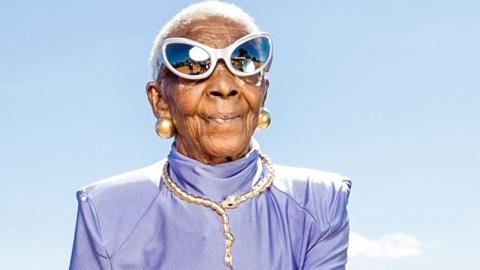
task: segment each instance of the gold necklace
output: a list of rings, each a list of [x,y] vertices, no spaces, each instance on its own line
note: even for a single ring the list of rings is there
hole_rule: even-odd
[[[254,198],[271,186],[274,176],[274,168],[269,158],[265,154],[260,154],[261,161],[266,168],[266,176],[260,181],[250,190],[238,195],[231,195],[225,198],[223,201],[219,202],[206,198],[188,193],[179,187],[171,178],[168,171],[169,167],[168,161],[166,161],[163,170],[163,174],[162,178],[165,185],[175,196],[189,203],[200,205],[211,209],[217,213],[222,219],[224,235],[226,239],[225,244],[225,253],[224,260],[227,266],[232,269],[233,265],[231,249],[234,239],[234,237],[230,230],[229,218],[226,209],[232,209],[238,207],[238,205],[249,199]]]

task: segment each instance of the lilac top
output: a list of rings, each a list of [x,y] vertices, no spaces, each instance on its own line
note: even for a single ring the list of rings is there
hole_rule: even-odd
[[[78,212],[70,270],[124,269],[165,270],[191,269],[202,270],[221,270],[228,269],[224,262],[224,248],[225,242],[221,219],[213,210],[177,199],[163,184],[161,177],[164,159],[149,166],[99,181],[82,188],[77,192]],[[323,270],[346,269],[349,226],[346,209],[351,183],[347,178],[338,174],[315,170],[274,165],[276,173],[272,186],[257,197],[240,204],[238,208],[227,210],[231,226],[231,231],[235,238],[232,248],[234,270]],[[217,165],[207,165],[187,157],[177,152],[173,143],[169,158],[171,178],[187,192],[220,201],[226,196],[249,190],[264,174],[257,144],[244,158]]]

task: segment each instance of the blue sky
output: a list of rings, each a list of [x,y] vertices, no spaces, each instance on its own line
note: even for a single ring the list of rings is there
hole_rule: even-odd
[[[270,74],[271,85],[266,105],[272,113],[273,123],[268,129],[255,134],[265,152],[277,163],[334,171],[352,177],[353,184],[349,208],[356,249],[349,262],[349,269],[368,270],[471,269],[478,254],[480,207],[477,196],[480,185],[480,49],[480,1],[395,1],[234,1],[252,15],[261,29],[270,32],[274,41],[274,61]],[[88,183],[155,162],[167,155],[171,142],[157,137],[153,129],[154,119],[146,99],[144,86],[150,75],[148,56],[155,34],[168,19],[192,1],[19,1],[0,3],[0,178],[2,189],[0,200],[0,269],[66,269],[69,261],[76,215],[75,190]]]

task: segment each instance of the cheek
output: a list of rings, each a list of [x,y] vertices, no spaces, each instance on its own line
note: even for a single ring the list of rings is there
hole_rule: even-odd
[[[263,91],[259,88],[258,87],[255,89],[251,89],[255,91],[249,91],[245,96],[250,108],[250,111],[247,116],[246,121],[247,128],[246,133],[252,135],[255,130],[257,126],[258,120],[258,116],[260,109],[261,108],[264,95]]]
[[[195,115],[200,101],[202,96],[202,93],[198,91],[194,91],[188,87],[179,84],[176,88],[171,90],[168,95],[169,105],[170,110],[174,117],[179,118],[189,117]]]
[[[249,134],[253,134],[257,126],[258,118],[258,113],[254,113],[256,112],[252,113],[247,117],[247,123],[246,121],[247,127],[246,133]]]
[[[171,115],[174,121],[178,133],[182,135],[185,138],[195,139],[193,138],[198,138],[202,125],[200,117],[198,115],[198,108],[202,99],[202,92],[197,90],[193,87],[175,81],[174,87],[170,88],[168,92],[166,92]]]
[[[246,86],[243,92],[244,95],[247,102],[252,110],[253,110],[257,115],[259,111],[263,101],[264,95],[263,87],[261,86],[256,86],[248,85],[250,86]]]

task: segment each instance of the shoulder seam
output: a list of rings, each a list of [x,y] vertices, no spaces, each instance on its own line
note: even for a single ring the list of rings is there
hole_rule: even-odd
[[[136,222],[134,226],[133,226],[131,230],[128,234],[117,247],[113,250],[111,255],[109,256],[112,257],[123,247],[123,246],[127,241],[140,222],[145,216],[146,214],[153,204],[158,198],[160,194],[160,193],[159,189],[157,194],[148,205],[144,212],[141,216]]]
[[[332,222],[335,209],[331,209],[331,211],[332,212],[328,213],[328,230],[329,231],[325,232],[325,235],[319,238],[312,247],[318,244],[319,242],[324,240],[326,236],[328,236],[330,233],[332,229]],[[341,178],[342,185],[346,185],[350,190],[351,186],[351,179],[340,174]],[[342,190],[342,186],[339,191],[340,193]],[[306,251],[308,252],[307,253],[311,250],[310,249]]]
[[[318,222],[314,215],[307,209],[301,205],[289,194],[283,191],[274,185],[271,186],[276,189],[278,191],[283,194],[292,201],[300,208],[304,211],[313,219],[316,226],[318,227]]]
[[[104,257],[110,262],[111,257],[104,243],[104,239],[102,231],[97,212],[94,201],[93,200],[89,195],[83,187],[76,192],[81,192],[85,194],[90,206],[92,207],[92,212],[94,216],[94,221],[97,227],[98,232],[101,243],[100,243],[102,247],[105,252],[106,256],[105,256],[103,254],[99,254],[96,250],[95,253],[96,253],[100,256]],[[79,203],[83,203],[81,197]]]

